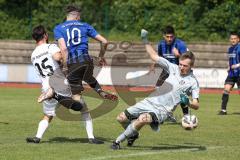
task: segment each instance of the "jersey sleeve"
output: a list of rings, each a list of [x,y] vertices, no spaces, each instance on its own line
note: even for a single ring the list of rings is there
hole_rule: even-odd
[[[159,57],[158,61],[157,62],[160,66],[160,67],[169,73],[174,72],[175,69],[179,67],[175,64],[169,62],[169,61],[162,57]]]
[[[238,46],[236,47],[238,47],[237,51],[238,57],[238,63],[240,63],[240,44],[238,44]]]
[[[183,54],[187,52],[187,47],[184,41],[179,40],[176,47],[180,53],[181,54]]]
[[[34,63],[33,54],[32,52],[31,57],[31,63],[33,64]]]
[[[64,38],[60,29],[57,25],[54,29],[54,39],[57,40],[61,38]]]
[[[157,46],[157,49],[158,55],[162,57],[162,49],[161,42],[159,42]]]
[[[95,38],[98,34],[98,33],[92,26],[87,24],[87,35],[92,38]]]
[[[60,52],[60,48],[55,44],[50,44],[49,47],[49,53],[52,55],[58,52]]]
[[[199,83],[196,81],[198,80],[196,80],[193,85],[192,88],[192,98],[194,99],[198,99],[199,98],[199,94],[200,90],[199,87]]]

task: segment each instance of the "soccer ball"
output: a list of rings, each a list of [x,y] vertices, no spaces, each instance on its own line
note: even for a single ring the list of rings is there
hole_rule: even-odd
[[[195,115],[191,115],[187,114],[189,115],[184,115],[181,121],[182,125],[183,128],[187,130],[191,130],[197,127],[198,125],[198,120],[196,116]]]

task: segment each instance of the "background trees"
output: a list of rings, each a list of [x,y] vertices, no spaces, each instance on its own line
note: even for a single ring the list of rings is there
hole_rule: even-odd
[[[81,6],[82,10],[82,20],[87,22],[94,26],[97,30],[109,38],[116,40],[122,40],[126,39],[131,40],[137,40],[140,29],[144,28],[148,29],[151,33],[153,41],[161,38],[161,31],[165,25],[173,25],[176,29],[178,36],[188,41],[222,41],[227,39],[229,31],[235,30],[240,31],[240,5],[238,4],[238,0],[182,0],[147,0],[143,1],[139,0],[84,0],[80,1],[66,0],[28,0],[24,1],[20,0],[13,0],[9,1],[5,0],[0,0],[0,39],[31,39],[31,33],[32,27],[41,24],[45,25],[50,33],[50,37],[52,37],[52,30],[55,25],[63,21],[65,16],[64,11],[65,5],[71,3]]]

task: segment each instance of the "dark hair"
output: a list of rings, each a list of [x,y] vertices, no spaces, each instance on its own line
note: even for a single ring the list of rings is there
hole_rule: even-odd
[[[81,9],[73,5],[68,5],[67,7],[66,5],[65,11],[67,14],[71,12],[79,12],[80,14],[81,10]]]
[[[164,30],[163,29],[163,34],[175,34],[175,31],[173,27],[171,26],[166,26]]]
[[[188,51],[187,52],[181,55],[179,59],[180,60],[190,59],[191,61],[190,65],[193,66],[195,62],[195,55],[192,53],[194,52]]]
[[[44,26],[40,25],[38,26],[37,26],[33,29],[32,34],[32,38],[37,42],[38,42],[43,39],[45,34],[47,34],[46,30],[45,30]]]
[[[234,35],[240,37],[240,35],[237,31],[233,31],[229,33],[231,34],[229,35]]]

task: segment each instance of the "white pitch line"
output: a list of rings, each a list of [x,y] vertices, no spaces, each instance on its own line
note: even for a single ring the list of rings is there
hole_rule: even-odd
[[[166,153],[172,153],[185,152],[200,151],[202,151],[198,149],[200,148],[191,148],[187,149],[181,149],[165,150],[156,151],[146,152],[139,152],[127,154],[122,155],[106,156],[97,157],[93,158],[81,159],[82,160],[104,160],[111,159],[122,158],[135,157],[139,156],[154,155]],[[215,149],[222,148],[222,146],[212,146],[210,147],[206,147],[206,150],[213,150]],[[117,154],[117,151],[113,151],[111,152],[116,152]]]

